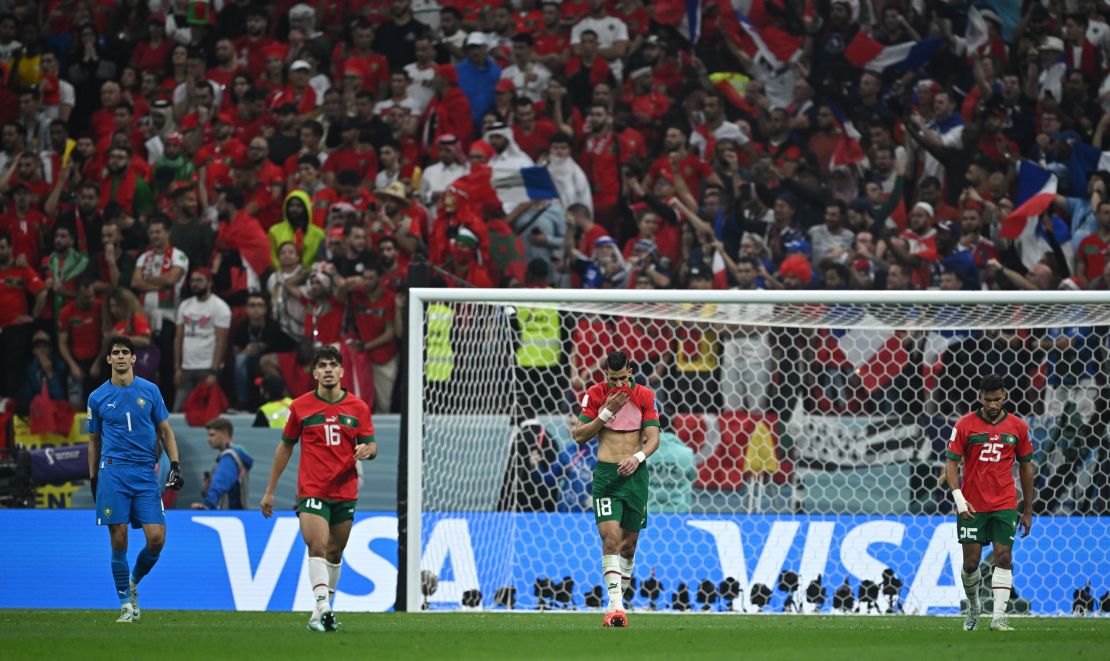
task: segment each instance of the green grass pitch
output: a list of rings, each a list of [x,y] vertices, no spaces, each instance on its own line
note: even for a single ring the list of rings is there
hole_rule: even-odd
[[[1071,661],[1110,658],[1110,618],[1012,618],[1015,633],[1002,634],[983,629],[968,634],[961,630],[962,620],[954,617],[669,615],[630,613],[630,629],[602,629],[598,613],[505,614],[501,613],[408,614],[340,613],[341,631],[322,635],[305,630],[306,614],[144,610],[141,623],[115,625],[116,611],[0,610],[0,659],[168,659],[172,660],[309,659],[336,661],[343,659],[583,659],[804,659],[808,661],[891,659],[895,661],[973,659],[1061,659]]]

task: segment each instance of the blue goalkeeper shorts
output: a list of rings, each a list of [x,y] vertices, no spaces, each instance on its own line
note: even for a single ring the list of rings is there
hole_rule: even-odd
[[[165,515],[161,497],[157,467],[152,464],[126,464],[103,459],[98,474],[96,501],[97,525],[125,524],[130,523],[133,528],[139,528],[147,524],[165,524]]]

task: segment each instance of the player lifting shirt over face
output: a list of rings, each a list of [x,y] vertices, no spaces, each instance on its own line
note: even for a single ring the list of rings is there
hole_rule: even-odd
[[[970,631],[976,628],[980,613],[979,588],[982,579],[979,568],[983,545],[992,544],[995,566],[990,580],[994,599],[991,631],[1012,631],[1005,617],[1012,585],[1012,548],[1016,534],[1021,530],[1021,538],[1030,534],[1034,484],[1033,451],[1027,423],[1005,409],[1006,392],[1003,379],[995,374],[982,377],[979,390],[980,408],[957,421],[947,448],[946,477],[957,508],[957,537],[963,549],[962,580],[969,603],[963,629]],[[1019,518],[1016,492],[1012,472],[1015,459],[1019,464],[1024,510]],[[959,477],[961,462],[963,467],[962,489]]]
[[[659,418],[653,390],[632,381],[632,371],[627,355],[621,351],[614,351],[606,357],[606,382],[592,385],[583,397],[581,413],[573,433],[575,442],[586,443],[596,436],[599,440],[598,460],[594,473],[592,492],[595,516],[603,548],[602,562],[603,580],[610,599],[602,622],[606,627],[627,627],[629,622],[623,607],[623,594],[631,579],[639,531],[647,526],[648,473],[644,460],[658,449],[660,440]]]

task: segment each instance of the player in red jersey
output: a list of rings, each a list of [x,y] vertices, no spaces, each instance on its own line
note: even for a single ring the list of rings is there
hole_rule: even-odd
[[[576,443],[586,443],[596,436],[599,440],[598,460],[595,470],[592,490],[595,518],[603,545],[602,558],[603,580],[610,598],[602,621],[605,627],[627,627],[629,622],[623,606],[623,595],[631,580],[639,531],[647,526],[648,470],[640,465],[659,448],[660,438],[659,418],[653,390],[634,383],[628,357],[623,351],[613,351],[606,358],[606,382],[593,385],[587,391],[582,402],[582,410],[573,433]]]
[[[315,598],[315,608],[307,627],[313,631],[337,631],[338,625],[330,604],[340,574],[342,557],[351,530],[358,493],[358,474],[356,461],[375,459],[377,452],[370,410],[365,403],[339,386],[343,373],[341,353],[333,347],[325,346],[317,350],[312,362],[312,374],[317,383],[316,389],[292,401],[288,420],[275,453],[269,482],[260,504],[263,515],[268,518],[273,514],[274,489],[292,454],[293,447],[299,440],[303,441],[298,478],[298,512],[302,536],[308,548],[310,580]]]
[[[957,535],[963,549],[962,580],[969,604],[964,624],[964,630],[975,630],[980,613],[979,588],[982,579],[979,568],[983,544],[993,545],[995,565],[991,580],[994,601],[991,631],[1012,631],[1005,617],[1012,584],[1012,548],[1015,535],[1019,530],[1023,539],[1031,532],[1034,491],[1033,449],[1029,436],[1027,423],[1003,408],[1007,395],[1003,378],[997,375],[986,375],[981,380],[979,390],[980,409],[964,416],[957,421],[947,448],[946,477],[958,511]],[[1018,463],[1024,507],[1019,519],[1012,469],[1015,459]],[[959,466],[963,462],[962,489],[959,479]]]

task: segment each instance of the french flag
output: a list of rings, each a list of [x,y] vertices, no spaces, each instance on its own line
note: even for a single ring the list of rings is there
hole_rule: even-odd
[[[1057,179],[1055,175],[1031,161],[1025,160],[1020,162],[1017,192],[1015,203],[1019,206],[1001,223],[1000,238],[1016,239],[1025,231],[1030,218],[1035,219],[1051,206],[1057,193]]]
[[[1089,144],[1077,142],[1072,145],[1072,149],[1069,173],[1071,192],[1073,196],[1086,197],[1087,181],[1091,173],[1098,171],[1110,171],[1110,152],[1104,152]]]
[[[751,40],[754,45],[754,51],[748,54],[753,56],[760,55],[776,70],[780,70],[799,58],[802,53],[803,38],[788,32],[772,26],[757,27],[750,19],[738,13],[737,18],[741,28]]]
[[[817,351],[817,362],[851,369],[859,378],[864,389],[869,393],[884,387],[900,374],[910,358],[909,352],[904,348],[902,338],[904,332],[853,327],[849,329],[830,329],[825,336],[824,346]],[[865,314],[864,321],[871,321],[878,325],[878,321]]]
[[[846,167],[864,162],[866,157],[861,145],[861,135],[852,122],[845,116],[840,108],[830,102],[829,106],[832,111],[838,127],[841,131],[840,136],[831,156],[829,166],[830,170],[840,167]]]
[[[498,172],[492,177],[490,182],[498,197],[506,207],[513,208],[520,204],[534,200],[559,199],[558,191],[546,167],[532,166],[518,169]]]
[[[941,39],[926,39],[921,41],[885,46],[860,30],[849,44],[844,53],[845,59],[854,66],[877,72],[881,72],[888,68],[894,68],[906,71],[912,71],[922,66],[939,48],[942,43]]]
[[[681,22],[677,26],[677,31],[691,44],[696,44],[700,36],[702,15],[703,11],[702,0],[685,0],[684,5],[684,11]]]

